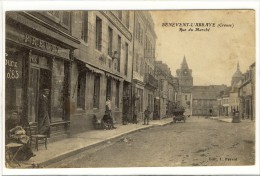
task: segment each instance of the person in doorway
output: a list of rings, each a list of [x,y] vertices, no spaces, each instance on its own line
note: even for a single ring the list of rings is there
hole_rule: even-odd
[[[144,124],[142,125],[149,125],[150,113],[152,112],[149,111],[149,107],[147,106],[146,110],[144,112]]]
[[[39,103],[39,108],[38,125],[38,133],[40,134],[47,135],[47,137],[50,137],[50,124],[49,107],[49,103],[48,98],[50,91],[49,89],[44,89],[42,95],[40,96]]]
[[[28,160],[32,157],[36,156],[32,151],[30,145],[30,140],[29,136],[27,136],[25,128],[22,125],[20,119],[18,115],[18,111],[14,110],[12,110],[10,114],[10,116],[6,121],[6,144],[11,143],[17,143],[22,144],[22,147],[16,156],[16,159],[20,161],[24,161]],[[14,153],[16,152],[14,151],[13,151]]]

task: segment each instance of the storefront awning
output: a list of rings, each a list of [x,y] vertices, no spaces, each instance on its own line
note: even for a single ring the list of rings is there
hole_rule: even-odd
[[[107,72],[106,71],[106,76],[109,77],[113,78],[114,79],[119,81],[123,81],[123,79],[118,76],[111,74]]]
[[[91,71],[95,73],[104,75],[104,71],[98,69],[88,64],[85,65],[86,67],[87,68]]]

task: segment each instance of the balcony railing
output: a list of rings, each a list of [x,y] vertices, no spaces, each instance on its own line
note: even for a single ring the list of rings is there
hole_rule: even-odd
[[[144,82],[145,84],[153,87],[154,88],[158,88],[158,81],[155,77],[150,74],[146,73],[144,78]]]

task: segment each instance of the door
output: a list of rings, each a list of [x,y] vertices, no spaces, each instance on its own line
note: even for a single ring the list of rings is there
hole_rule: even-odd
[[[51,121],[51,91],[52,93],[51,88],[51,79],[52,75],[50,70],[41,68],[40,70],[39,83],[39,94],[38,96],[43,93],[43,89],[49,89],[50,91],[50,93],[48,98],[49,104],[48,102],[49,106],[48,108],[49,110],[49,116]],[[41,108],[40,106],[39,108]]]
[[[28,121],[31,122],[37,122],[38,120],[38,107],[38,100],[41,93],[44,88],[47,88],[51,90],[51,71],[46,69],[31,67],[30,70],[30,76],[28,94],[29,94],[28,103],[28,111],[29,117]],[[50,96],[48,101],[51,102],[50,100]],[[51,103],[49,103],[50,106]]]
[[[40,69],[36,68],[30,68],[30,77],[29,81],[28,98],[28,111],[29,117],[28,121],[31,122],[37,122],[38,106],[37,107],[38,103],[39,89],[39,79]]]

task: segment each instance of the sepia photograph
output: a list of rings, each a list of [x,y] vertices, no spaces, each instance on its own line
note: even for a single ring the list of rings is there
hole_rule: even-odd
[[[4,21],[3,74],[3,107],[1,111],[3,127],[3,166],[6,170],[25,169],[102,168],[164,167],[162,168],[188,167],[197,168],[207,166],[256,166],[256,131],[258,120],[256,114],[256,84],[257,80],[256,73],[256,10],[252,8],[236,9],[198,9],[94,10],[83,10],[71,9],[61,10],[57,9],[52,10],[6,10],[3,14]]]

